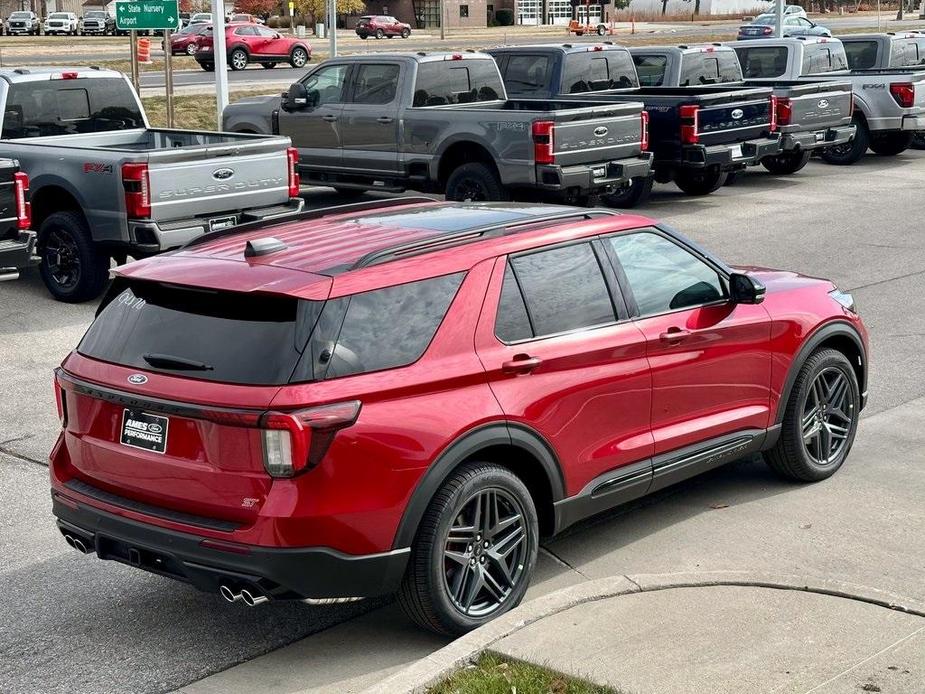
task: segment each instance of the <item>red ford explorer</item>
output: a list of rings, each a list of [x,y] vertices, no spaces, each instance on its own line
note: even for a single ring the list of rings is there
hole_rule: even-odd
[[[311,212],[289,221],[215,232],[178,251],[121,267],[86,336],[56,372],[55,385],[63,431],[51,455],[53,510],[66,541],[75,547],[253,605],[268,600],[347,601],[396,591],[412,620],[443,633],[464,633],[518,604],[528,587],[540,540],[585,517],[759,450],[773,469],[794,480],[815,481],[830,477],[846,460],[866,397],[867,336],[850,297],[825,280],[758,268],[731,268],[681,235],[649,219],[604,210],[503,203],[439,203],[414,198]]]

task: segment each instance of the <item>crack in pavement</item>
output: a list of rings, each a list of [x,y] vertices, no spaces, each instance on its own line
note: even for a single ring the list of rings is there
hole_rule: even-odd
[[[584,579],[587,580],[591,580],[590,577],[585,574],[580,570],[559,556],[551,550],[544,546],[540,546],[540,550],[552,558],[556,562],[566,568],[576,573]]]
[[[27,436],[19,439],[13,439],[0,443],[0,454],[8,456],[21,461],[39,465],[43,467],[48,467],[47,461],[38,460],[23,454],[19,453],[8,448],[3,444],[24,440],[32,437]]]
[[[855,291],[872,287],[898,280],[906,279],[920,275],[925,274],[925,270],[919,270],[907,274],[880,280],[849,288],[848,291]]]

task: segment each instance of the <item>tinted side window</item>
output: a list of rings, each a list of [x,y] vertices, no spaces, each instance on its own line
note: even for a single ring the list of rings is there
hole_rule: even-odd
[[[507,62],[504,74],[505,85],[511,93],[526,95],[549,91],[549,56],[539,55],[511,54]]]
[[[844,44],[848,64],[851,70],[864,69],[871,69],[876,65],[877,57],[877,41],[849,41]]]
[[[400,70],[399,65],[389,64],[365,64],[358,67],[354,80],[353,97],[352,102],[360,104],[389,104],[394,100],[397,94]]]
[[[748,48],[734,48],[738,56],[742,72],[746,79],[755,78],[772,78],[781,76],[786,72],[788,52],[787,47],[750,47]]]
[[[462,281],[464,272],[357,294],[349,297],[342,325],[324,378],[331,378],[392,368],[411,364],[421,357],[430,343]]]
[[[426,62],[418,65],[414,91],[413,106],[430,106],[499,100],[504,97],[505,92],[494,60],[465,60],[463,61],[446,61]]]
[[[616,317],[612,301],[597,258],[589,242],[513,257],[510,262],[520,286],[535,335],[542,336],[614,322]]]
[[[334,65],[321,68],[305,79],[304,84],[306,88],[309,103],[316,106],[326,104],[343,102],[345,81],[348,69],[348,65]]]
[[[714,84],[737,81],[742,79],[738,60],[734,53],[726,52],[707,54],[685,54],[682,63],[682,70],[679,86],[693,86]]]
[[[144,126],[142,115],[130,89],[122,78],[94,78],[74,81],[55,80],[14,84],[10,86],[3,121],[3,138],[19,138],[94,132],[139,128]]]
[[[564,56],[561,93],[569,94],[599,91],[617,88],[637,86],[636,72],[632,60],[627,51],[613,51],[613,59],[608,58],[609,51],[570,53]]]
[[[640,232],[609,237],[607,241],[611,244],[624,271],[641,316],[653,315],[721,300],[726,294],[724,284],[717,272],[686,250],[658,234],[647,232]]]
[[[508,261],[506,268],[496,316],[495,333],[498,338],[505,342],[513,342],[533,338],[533,332],[522,294],[511,266]]]
[[[643,86],[663,86],[668,60],[667,56],[655,55],[646,55],[634,54],[633,58],[638,75],[639,82]]]
[[[833,55],[841,55],[833,52],[828,46],[817,44],[815,45],[807,45],[804,49],[804,54],[802,66],[802,74],[807,75],[825,73],[844,68],[839,67],[837,59],[833,62]]]

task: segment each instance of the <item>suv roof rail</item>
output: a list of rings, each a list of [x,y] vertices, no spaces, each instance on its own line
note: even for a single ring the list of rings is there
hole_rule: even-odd
[[[618,216],[620,212],[599,208],[585,210],[572,210],[547,214],[543,214],[499,224],[492,224],[448,233],[427,239],[408,242],[370,252],[356,261],[349,269],[354,270],[381,264],[435,250],[461,245],[481,239],[502,235],[513,228],[545,223],[565,221],[571,219],[591,219],[598,216]]]
[[[373,200],[347,204],[324,207],[266,220],[256,220],[228,228],[205,233],[193,239],[180,249],[196,246],[217,239],[277,224],[317,219],[332,215],[366,211],[412,204],[431,203],[440,202],[435,199],[424,196],[410,196],[380,200]]]

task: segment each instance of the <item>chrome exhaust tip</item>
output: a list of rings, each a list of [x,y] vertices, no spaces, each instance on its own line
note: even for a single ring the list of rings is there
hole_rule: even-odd
[[[67,544],[71,547],[76,549],[75,544],[74,538],[70,534],[66,534],[65,533],[64,538]]]
[[[81,539],[75,537],[72,542],[72,546],[83,554],[87,554],[89,550]]]
[[[254,607],[269,601],[269,600],[266,596],[252,593],[246,589],[241,591],[240,597],[248,607]]]
[[[219,591],[221,595],[227,602],[232,603],[236,602],[242,598],[242,593],[235,594],[229,586],[222,584]]]

